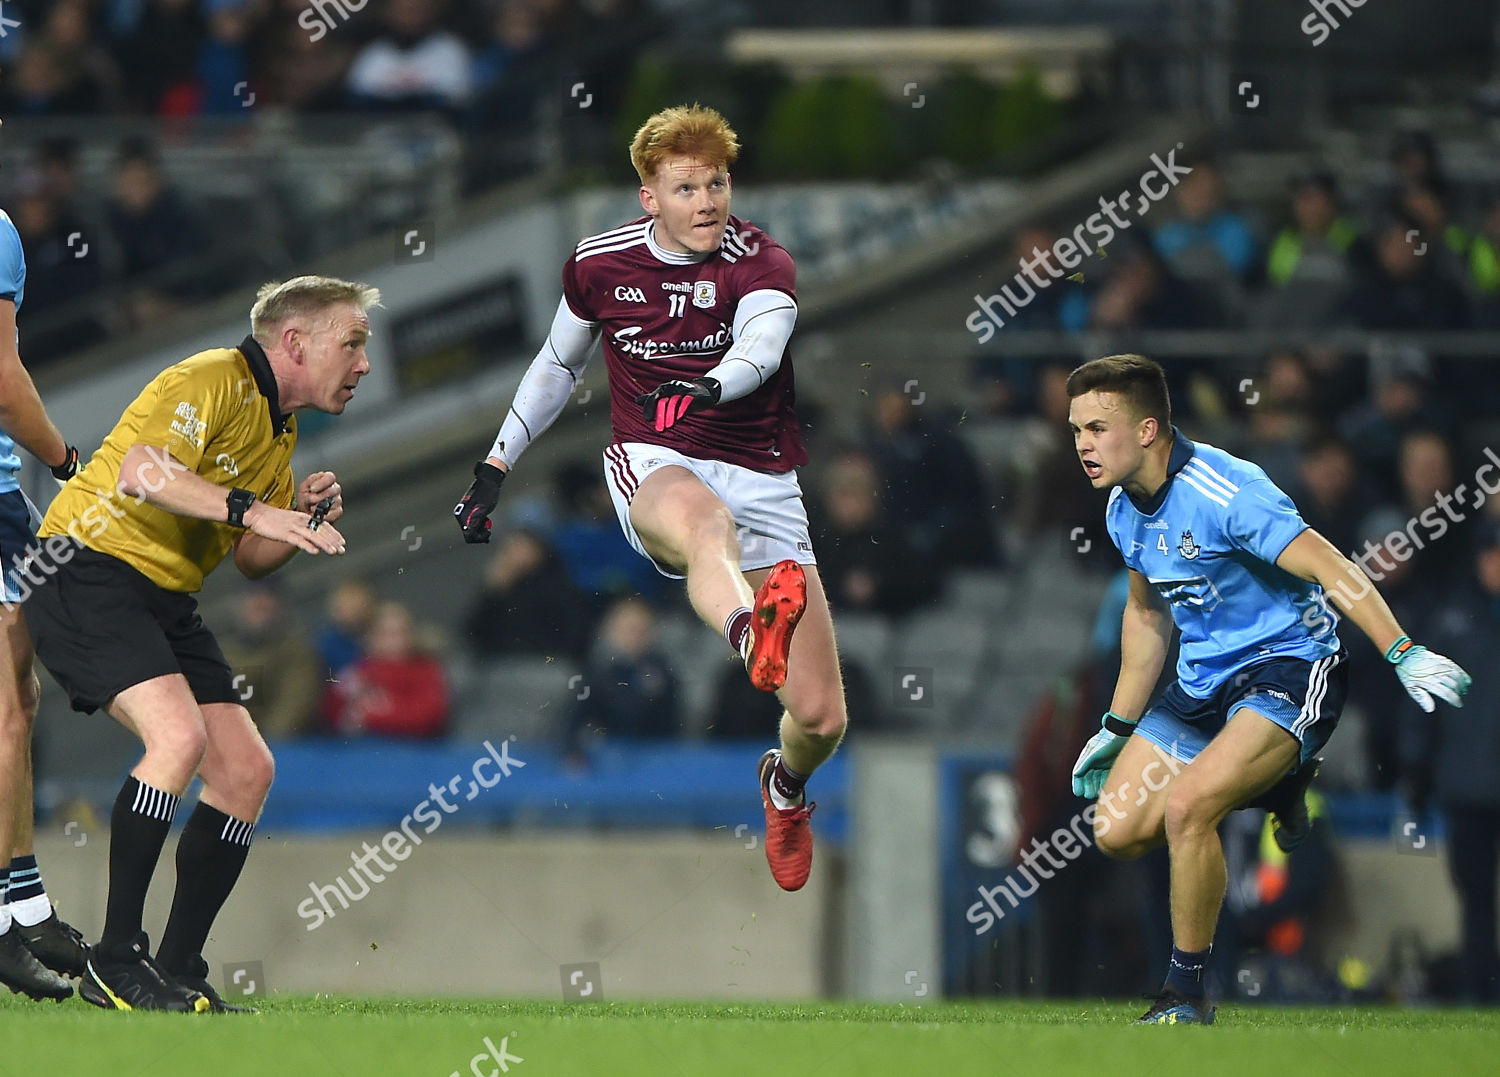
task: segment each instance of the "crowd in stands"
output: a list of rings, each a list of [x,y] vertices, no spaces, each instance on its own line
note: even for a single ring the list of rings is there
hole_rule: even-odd
[[[413,109],[438,109],[481,131],[511,122],[537,94],[540,77],[559,78],[565,62],[601,94],[617,90],[628,70],[629,53],[653,27],[647,6],[632,0],[495,0],[480,4],[445,0],[9,0],[7,36],[0,40],[0,58],[8,73],[0,92],[0,113],[11,116],[142,114],[163,117],[242,116],[253,93],[256,107],[282,107],[301,112]]]
[[[1010,325],[1024,329],[1103,330],[1191,329],[1217,327],[1401,330],[1481,329],[1500,325],[1500,187],[1455,182],[1445,175],[1437,142],[1424,131],[1398,132],[1390,151],[1389,181],[1359,186],[1344,183],[1331,171],[1315,164],[1293,175],[1279,206],[1238,205],[1229,198],[1221,164],[1210,155],[1191,160],[1160,219],[1147,219],[1119,237],[1077,287],[1045,291]],[[1034,245],[1046,250],[1058,234],[1038,225],[1017,236],[1017,258],[1029,257]]]

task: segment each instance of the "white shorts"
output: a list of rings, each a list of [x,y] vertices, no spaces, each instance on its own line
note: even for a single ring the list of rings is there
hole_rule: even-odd
[[[619,523],[631,546],[670,579],[686,578],[651,559],[629,518],[630,503],[641,481],[650,471],[665,465],[680,466],[693,474],[728,507],[736,522],[741,551],[740,571],[766,568],[787,559],[806,565],[815,564],[805,507],[795,471],[780,473],[761,472],[730,463],[693,458],[666,447],[634,442],[611,444],[603,453],[606,479]]]

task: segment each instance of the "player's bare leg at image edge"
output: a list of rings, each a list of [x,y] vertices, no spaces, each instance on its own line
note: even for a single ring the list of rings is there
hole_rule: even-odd
[[[72,995],[72,986],[59,973],[79,974],[82,945],[77,932],[57,919],[43,888],[33,852],[31,737],[40,688],[34,673],[31,640],[19,606],[8,609],[0,608],[0,856],[5,859],[0,865],[0,984],[34,999],[64,1000]],[[52,967],[37,956],[39,949]]]
[[[815,804],[807,802],[804,786],[814,770],[835,752],[848,721],[829,608],[815,567],[788,561],[742,574],[735,520],[724,503],[687,469],[666,465],[645,478],[631,501],[630,521],[649,554],[662,565],[686,575],[689,601],[704,623],[721,632],[744,659],[753,684],[763,690],[777,690],[785,709],[780,726],[780,746],[761,757],[757,772],[766,818],[766,856],[775,880],[785,891],[799,890],[807,881],[812,861],[811,815]]]
[[[108,902],[103,937],[92,950],[80,992],[86,1000],[107,1009],[143,1008],[198,1012],[239,1012],[243,1009],[224,1002],[208,982],[202,950],[214,920],[233,889],[248,853],[256,821],[275,774],[272,756],[244,707],[230,703],[197,703],[183,675],[170,674],[145,681],[119,692],[108,708],[111,715],[142,739],[146,752],[123,786],[112,812]],[[155,960],[142,924],[146,893],[179,801],[196,774],[204,782],[198,804],[184,826],[176,851],[177,888]]]
[[[1274,787],[1299,762],[1299,742],[1285,729],[1247,707],[1241,707],[1193,761],[1183,765],[1139,733],[1131,736],[1115,761],[1099,799],[1094,826],[1099,850],[1116,859],[1133,859],[1165,843],[1169,849],[1173,952],[1167,977],[1158,997],[1139,1023],[1213,1022],[1214,1009],[1207,1002],[1203,976],[1227,882],[1227,868],[1217,828],[1230,812]]]

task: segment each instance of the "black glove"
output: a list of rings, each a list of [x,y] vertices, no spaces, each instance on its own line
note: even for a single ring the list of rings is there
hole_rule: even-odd
[[[644,418],[654,424],[655,431],[659,433],[669,429],[691,410],[699,410],[712,407],[720,401],[721,386],[715,379],[703,377],[689,381],[675,380],[663,383],[650,392],[636,397],[635,402],[642,405]]]
[[[51,474],[60,482],[64,483],[71,479],[77,473],[79,465],[79,454],[76,447],[69,445],[66,449],[66,455],[64,461],[58,465],[50,468]]]
[[[475,479],[453,511],[463,534],[464,541],[470,544],[489,543],[493,524],[489,518],[497,503],[500,488],[507,472],[484,461],[479,461],[474,468]]]

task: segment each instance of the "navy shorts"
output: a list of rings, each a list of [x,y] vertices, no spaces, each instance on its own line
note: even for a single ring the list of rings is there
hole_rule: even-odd
[[[1135,731],[1177,759],[1192,761],[1237,711],[1247,707],[1287,730],[1300,744],[1299,766],[1315,756],[1327,742],[1339,720],[1347,694],[1348,680],[1347,652],[1342,649],[1337,654],[1313,661],[1289,657],[1275,657],[1251,664],[1227,680],[1207,699],[1191,697],[1174,681],[1140,721]]]
[[[17,570],[17,559],[24,560],[25,552],[35,541],[35,525],[39,520],[34,519],[34,513],[28,500],[20,490],[0,494],[0,564],[3,568],[4,601],[17,602],[23,597],[16,584]]]

